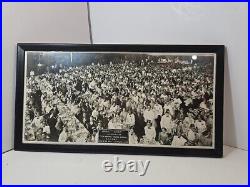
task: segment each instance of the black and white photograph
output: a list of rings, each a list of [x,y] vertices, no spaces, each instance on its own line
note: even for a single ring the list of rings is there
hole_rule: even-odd
[[[29,52],[25,53],[25,80],[23,130],[23,143],[58,144],[104,144],[138,146],[157,146],[201,148],[214,148],[214,104],[215,54],[197,53],[169,53],[89,52]]]
[[[111,153],[138,154],[175,155],[183,156],[188,155],[211,156],[218,157],[222,156],[222,100],[217,98],[223,98],[223,46],[184,46],[136,45],[88,45],[18,44],[17,84],[16,95],[16,111],[15,144],[17,150],[75,152]]]

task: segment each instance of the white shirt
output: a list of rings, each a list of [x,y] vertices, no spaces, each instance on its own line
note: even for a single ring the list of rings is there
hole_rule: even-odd
[[[158,116],[162,116],[163,110],[162,106],[160,104],[156,104],[154,107],[155,115]]]
[[[67,138],[67,133],[64,131],[63,130],[59,136],[58,142],[66,142]]]
[[[115,125],[115,121],[114,123],[111,119],[111,121],[109,121],[108,125],[108,129],[116,129]]]
[[[48,113],[49,113],[52,108],[52,107],[48,105],[46,106],[45,107],[45,112]]]
[[[98,132],[95,137],[95,143],[98,143],[99,137],[99,132]]]
[[[94,89],[96,85],[96,82],[93,80],[89,85],[90,90],[91,89]]]
[[[166,114],[162,116],[160,124],[161,126],[161,128],[166,128],[168,133],[171,133],[171,131],[173,127],[172,123],[172,119],[171,116],[167,116]]]
[[[120,114],[121,119],[126,119],[126,118],[128,114],[126,111],[122,111]]]
[[[129,144],[138,144],[137,140],[137,136],[134,134],[131,135],[129,132]]]
[[[200,102],[200,108],[207,110],[209,110],[207,106],[203,101],[201,104]]]
[[[34,128],[40,129],[38,128],[43,128],[43,126],[41,122],[41,117],[35,117],[32,122],[32,124],[36,127]]]
[[[94,118],[97,118],[99,113],[97,110],[93,110],[92,115]]]
[[[153,110],[149,110],[147,108],[144,112],[143,117],[144,117],[144,121],[147,122],[148,120],[153,121],[155,118],[155,112],[154,114]]]
[[[183,145],[187,142],[186,139],[181,136],[180,139],[178,136],[174,136],[173,140],[171,145],[174,146],[185,146]]]
[[[131,126],[135,125],[135,118],[134,114],[130,114],[128,113],[126,117],[126,124],[130,125]]]
[[[190,129],[188,132],[187,137],[189,141],[194,141],[195,139],[195,133]]]
[[[50,127],[49,126],[45,126],[44,128],[43,126],[43,132],[47,134],[50,134]]]
[[[153,140],[156,136],[156,132],[154,127],[152,125],[149,129],[148,126],[145,126],[144,131],[145,129],[145,135],[148,140]]]
[[[122,123],[118,121],[119,122],[114,123],[115,130],[116,129],[123,129],[123,124]]]
[[[183,102],[185,102],[185,106],[187,106],[193,102],[194,101],[190,98],[187,99]]]
[[[170,104],[165,104],[164,107],[164,111],[170,110],[169,111],[172,116],[173,114],[174,116],[174,111],[172,105]]]

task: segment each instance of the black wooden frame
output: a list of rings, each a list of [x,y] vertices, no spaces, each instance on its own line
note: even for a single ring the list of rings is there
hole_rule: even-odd
[[[223,101],[224,79],[224,45],[131,45],[109,44],[99,44],[95,45],[81,44],[49,44],[21,43],[17,45],[17,58],[16,81],[15,124],[15,134],[14,149],[21,151],[70,152],[93,153],[133,154],[162,155],[183,156],[215,157],[223,157]],[[160,52],[191,53],[216,53],[216,63],[215,102],[215,144],[214,149],[187,148],[153,147],[131,146],[91,145],[77,145],[69,144],[65,145],[53,144],[40,144],[22,143],[23,117],[24,82],[25,55],[25,51],[76,51],[117,52]]]

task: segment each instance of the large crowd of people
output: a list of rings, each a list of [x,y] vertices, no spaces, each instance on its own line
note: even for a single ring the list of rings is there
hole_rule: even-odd
[[[32,74],[27,76],[26,81],[24,141],[56,142],[98,143],[99,131],[103,129],[119,129],[128,131],[130,144],[166,145],[173,146],[213,146],[213,78],[213,62],[209,63],[182,63],[178,60],[163,63],[148,61],[142,59],[138,62],[132,62],[122,59],[117,62],[101,63],[95,62],[90,65],[64,67],[60,68],[58,72],[53,72],[49,71],[39,75]]]

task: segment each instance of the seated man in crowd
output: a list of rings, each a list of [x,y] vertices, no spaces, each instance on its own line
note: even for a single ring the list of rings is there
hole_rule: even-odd
[[[151,121],[149,120],[148,119],[147,124],[144,129],[145,131],[145,137],[144,137],[146,142],[150,144],[153,144],[155,142],[156,132],[155,127],[153,126]]]

